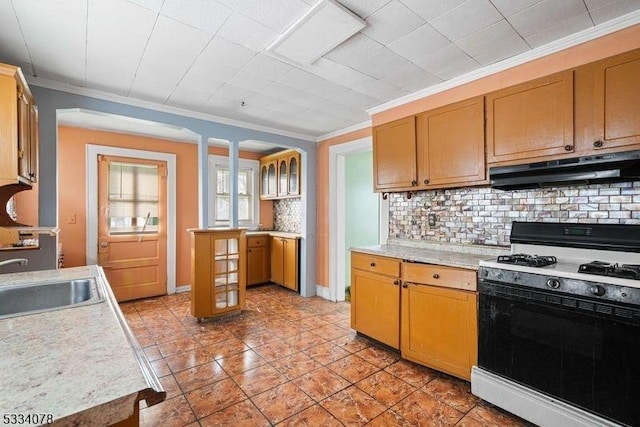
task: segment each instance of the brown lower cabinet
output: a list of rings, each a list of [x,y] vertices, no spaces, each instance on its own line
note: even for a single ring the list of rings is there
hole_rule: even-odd
[[[263,283],[269,282],[270,278],[270,265],[269,236],[247,236],[247,286],[255,285]]]
[[[270,277],[270,281],[292,290],[297,291],[299,282],[298,271],[299,258],[298,253],[298,238],[288,238],[272,236],[271,239],[270,262],[271,266]]]
[[[407,263],[394,259],[352,252],[351,295],[352,328],[361,333],[401,351],[402,357],[469,381],[472,366],[477,363],[477,300],[475,271],[427,264]]]

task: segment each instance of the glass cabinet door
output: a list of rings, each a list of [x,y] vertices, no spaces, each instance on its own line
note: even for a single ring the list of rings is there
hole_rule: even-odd
[[[261,167],[260,175],[261,189],[261,193],[260,191],[261,196],[268,196],[269,194],[269,188],[268,171],[268,167],[265,163]]]
[[[238,238],[221,238],[215,239],[214,248],[213,297],[213,304],[215,309],[222,309],[239,305],[239,294],[240,290],[239,281],[239,242]]]
[[[282,196],[287,194],[288,184],[287,167],[287,163],[285,158],[279,161],[278,171],[279,169],[278,175],[279,179],[278,186],[278,195]]]
[[[268,166],[268,195],[271,196],[277,196],[277,183],[276,170],[276,166],[275,162],[271,162]]]
[[[299,182],[298,165],[298,161],[296,157],[290,157],[289,162],[288,193],[291,195],[299,195],[299,188],[298,184]]]

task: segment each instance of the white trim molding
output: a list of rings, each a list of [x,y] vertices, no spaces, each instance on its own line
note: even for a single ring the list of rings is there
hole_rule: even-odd
[[[99,155],[106,155],[163,161],[167,162],[167,293],[172,294],[176,292],[176,155],[172,154],[98,145],[86,144],[86,169],[87,177],[86,198],[87,202],[86,211],[86,256],[88,265],[97,264],[98,224],[97,214],[98,210],[98,197],[97,193],[98,181],[97,161]]]

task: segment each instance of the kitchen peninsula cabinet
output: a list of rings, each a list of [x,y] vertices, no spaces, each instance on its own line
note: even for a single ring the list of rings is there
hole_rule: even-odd
[[[269,282],[270,278],[270,267],[269,236],[247,236],[247,286],[255,285],[262,283]]]
[[[285,150],[274,154],[260,158],[260,199],[265,200],[278,199],[296,197],[300,197],[300,162],[301,156],[299,152],[295,150]]]
[[[525,162],[529,159],[545,156],[557,156],[574,155],[574,89],[573,69],[562,72],[486,94],[487,133],[487,163],[493,164]]]
[[[37,107],[20,68],[0,63],[0,150],[3,154],[0,160],[0,185],[21,184],[30,186],[37,180],[38,132],[38,124]]]
[[[246,277],[246,231],[242,229],[193,229],[189,231],[191,235],[191,314],[199,320],[206,317],[211,317],[233,313],[239,313],[245,304]]]
[[[477,363],[477,316],[476,271],[424,264],[403,263],[401,299],[401,351],[402,357],[464,379],[469,380],[472,366]]]
[[[351,252],[351,327],[357,331],[392,347],[396,349],[400,349],[400,277],[400,261],[393,259]]]
[[[298,275],[299,271],[298,238],[288,238],[276,236],[271,236],[271,249],[270,253],[271,257],[271,281],[277,284],[298,292],[299,279]]]

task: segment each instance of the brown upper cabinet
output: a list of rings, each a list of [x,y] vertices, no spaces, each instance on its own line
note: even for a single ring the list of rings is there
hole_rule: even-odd
[[[597,62],[591,66],[593,75],[593,123],[594,127],[591,147],[595,150],[599,150],[640,144],[640,49],[625,54]]]
[[[489,164],[502,163],[516,163],[520,161],[543,156],[573,154],[575,150],[574,143],[574,125],[573,70],[568,70],[491,93],[486,96],[487,116],[487,160]]]
[[[16,184],[20,183],[30,185],[37,180],[38,133],[37,107],[20,69],[11,65],[0,64],[0,150],[3,154],[0,160],[0,185]]]
[[[260,199],[275,199],[296,197],[300,197],[300,153],[295,150],[287,150],[260,158],[260,176],[261,186]]]
[[[396,191],[440,188],[485,183],[484,126],[484,97],[477,97],[382,125],[373,128],[374,185],[375,191]]]
[[[417,185],[416,166],[416,121],[415,116],[405,118],[388,123],[373,128],[373,151],[374,173],[374,190],[379,191],[389,191],[397,189],[412,188]]]

